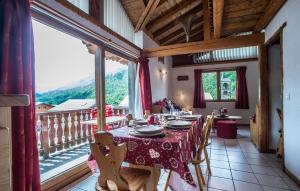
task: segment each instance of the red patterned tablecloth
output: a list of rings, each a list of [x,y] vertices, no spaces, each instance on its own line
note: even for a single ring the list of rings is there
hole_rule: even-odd
[[[192,128],[183,130],[164,130],[165,136],[161,138],[140,138],[129,135],[128,132],[131,128],[125,127],[109,131],[114,135],[114,142],[119,143],[127,143],[127,152],[126,157],[124,161],[132,164],[149,166],[156,167],[164,169],[169,169],[177,173],[181,179],[185,181],[189,185],[196,188],[196,186],[187,164],[191,161],[193,153],[198,143],[201,132],[202,126],[202,122],[200,117],[198,121],[193,122]],[[175,190],[176,185],[169,185]],[[173,180],[172,182],[177,182]]]

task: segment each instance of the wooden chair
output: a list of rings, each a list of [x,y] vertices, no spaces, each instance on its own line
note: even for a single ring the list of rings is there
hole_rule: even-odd
[[[205,158],[205,160],[207,164],[207,169],[210,176],[211,174],[210,160],[208,156],[207,147],[210,143],[209,144],[209,140],[211,133],[211,131],[213,127],[214,121],[214,116],[215,114],[213,113],[209,116],[207,116],[207,120],[208,124],[206,132],[205,143],[205,149],[203,150]]]
[[[145,185],[151,173],[150,171],[140,169],[132,168],[120,167],[126,155],[127,148],[125,144],[116,145],[113,141],[113,135],[107,132],[97,132],[95,135],[95,141],[91,145],[91,150],[94,157],[100,169],[100,173],[96,187],[97,190],[102,190],[102,188],[111,190],[126,191],[137,191],[142,189],[146,191],[146,187]]]
[[[208,139],[209,139],[213,122],[213,117],[214,115],[209,116],[211,117],[207,117],[205,122],[204,122],[201,134],[200,140],[200,144],[199,144],[197,149],[197,153],[195,157],[192,161],[193,166],[194,165],[197,177],[198,185],[199,183],[200,190],[203,190],[203,186],[207,183],[205,183],[205,179],[201,169],[200,164],[205,161],[206,161],[207,165],[207,170],[208,168],[209,175],[211,175],[210,162],[208,155],[207,148]],[[167,180],[164,190],[165,191],[166,191],[168,187],[169,181],[171,174],[172,171],[170,170]],[[202,153],[204,153],[204,157],[202,160]]]

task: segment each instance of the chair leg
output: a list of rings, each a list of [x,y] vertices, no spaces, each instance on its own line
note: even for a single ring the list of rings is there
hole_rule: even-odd
[[[171,175],[172,172],[171,169],[168,175],[166,183],[164,189],[164,191],[167,191],[169,184],[169,182]]]
[[[200,170],[198,164],[194,164],[195,169],[197,177],[199,187],[201,191],[203,190],[203,180],[201,174],[202,174],[201,169]]]
[[[203,185],[206,185],[205,179],[201,168],[200,164],[196,167],[198,167],[200,175]]]
[[[204,151],[205,159],[207,166],[209,176],[210,175],[211,175],[210,158],[209,160],[207,149],[205,146]]]
[[[144,185],[142,191],[147,191],[147,187],[148,186]]]

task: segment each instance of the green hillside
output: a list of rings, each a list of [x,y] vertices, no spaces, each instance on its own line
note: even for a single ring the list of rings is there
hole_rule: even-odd
[[[83,86],[79,84],[77,87],[73,87],[69,89],[65,89],[61,90],[60,89],[51,91],[44,93],[36,93],[36,102],[42,102],[50,104],[55,105],[59,104],[69,99],[82,99],[95,98],[95,82],[90,82],[92,83]],[[112,105],[118,105],[124,98],[128,93],[128,74],[127,70],[122,70],[122,71],[106,76],[106,103]]]

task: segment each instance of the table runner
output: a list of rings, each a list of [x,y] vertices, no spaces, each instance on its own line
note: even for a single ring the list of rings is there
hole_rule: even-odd
[[[127,133],[131,128],[125,127],[117,129],[111,130],[110,133],[112,133],[114,141],[119,144],[122,143],[126,143],[127,147],[127,153],[124,161],[136,165],[143,165],[172,170],[176,175],[171,174],[173,180],[170,186],[173,190],[177,190],[175,185],[181,181],[174,181],[174,177],[179,177],[183,180],[188,184],[186,187],[190,187],[197,188],[195,183],[188,167],[188,163],[191,161],[193,153],[195,150],[198,143],[201,132],[202,126],[202,121],[200,117],[199,119],[192,124],[192,128],[188,129],[180,130],[172,130],[168,129],[164,130],[166,136],[162,138],[141,138],[132,136]]]

